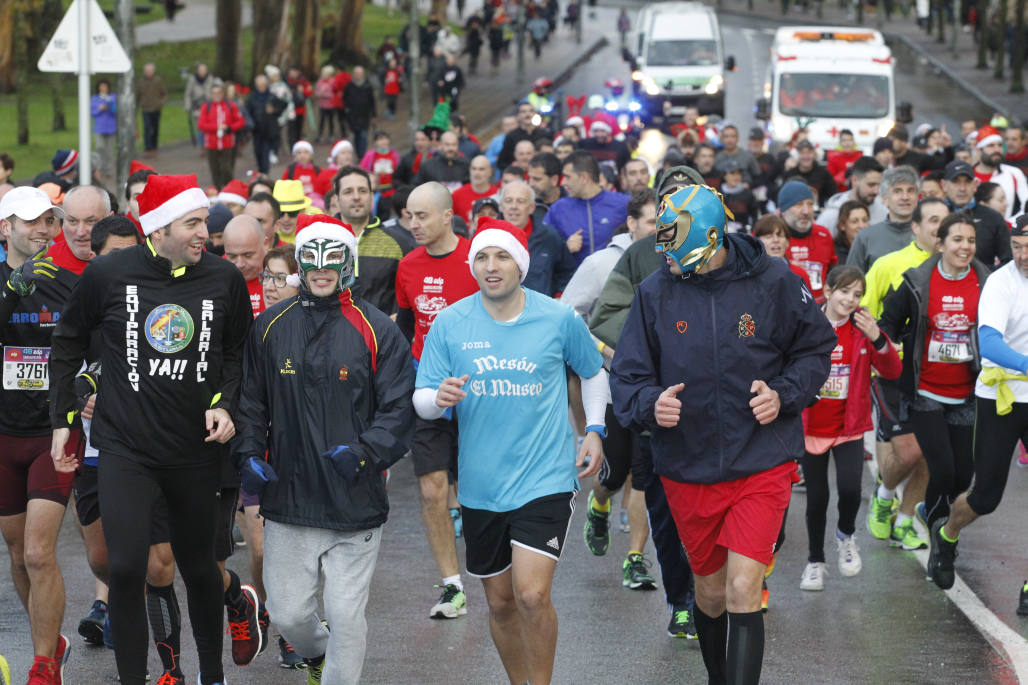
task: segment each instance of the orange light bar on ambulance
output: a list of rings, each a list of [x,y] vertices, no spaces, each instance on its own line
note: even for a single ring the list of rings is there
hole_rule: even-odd
[[[824,32],[814,31],[797,31],[792,34],[794,40],[801,41],[809,41],[836,40],[850,42],[866,42],[874,39],[874,34],[867,32],[834,32],[828,31]]]

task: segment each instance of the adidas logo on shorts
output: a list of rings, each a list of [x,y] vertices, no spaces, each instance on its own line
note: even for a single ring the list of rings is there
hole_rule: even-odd
[[[550,547],[556,550],[559,550],[559,542],[557,537],[553,537],[546,543],[548,547]]]

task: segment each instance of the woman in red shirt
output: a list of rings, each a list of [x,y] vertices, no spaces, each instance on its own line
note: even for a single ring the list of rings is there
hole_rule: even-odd
[[[840,575],[851,577],[860,572],[862,564],[854,537],[857,513],[861,502],[861,481],[863,465],[863,434],[872,428],[870,388],[871,367],[884,378],[898,378],[902,368],[900,359],[890,340],[879,328],[874,319],[859,303],[866,287],[862,272],[855,266],[837,266],[829,272],[824,289],[826,299],[823,309],[837,336],[838,342],[832,353],[830,375],[820,391],[817,403],[804,411],[805,453],[801,460],[807,489],[808,564],[804,570],[800,586],[803,591],[822,591],[828,566],[825,562],[824,539],[829,498],[828,463],[829,451],[835,459],[839,514],[836,535]]]
[[[977,312],[980,293],[989,274],[989,269],[975,258],[976,233],[972,217],[959,211],[946,217],[938,228],[939,251],[918,267],[907,271],[899,288],[885,300],[880,326],[903,343],[903,374],[900,382],[903,399],[902,413],[907,412],[928,467],[929,477],[924,502],[917,506],[917,515],[929,530],[935,520],[948,516],[951,500],[969,487],[973,472],[974,387],[980,365],[977,336]]]

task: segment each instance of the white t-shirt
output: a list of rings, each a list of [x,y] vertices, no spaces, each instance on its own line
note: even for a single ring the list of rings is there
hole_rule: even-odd
[[[1018,353],[1028,354],[1028,278],[1021,274],[1015,262],[1011,261],[992,273],[988,278],[982,291],[978,307],[978,327],[989,326],[1000,332],[1005,343]],[[1028,403],[1028,382],[1012,380],[1006,382],[1018,403]],[[979,378],[975,391],[976,396],[988,399],[996,399],[996,387],[985,385]],[[998,365],[983,357],[982,362],[983,367],[997,367]],[[1016,369],[1006,369],[1011,373],[1021,373]]]

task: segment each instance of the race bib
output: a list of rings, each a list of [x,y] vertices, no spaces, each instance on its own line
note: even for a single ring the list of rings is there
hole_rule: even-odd
[[[34,390],[49,390],[49,384],[48,363],[51,349],[47,347],[4,347],[3,380],[3,390],[25,391]]]
[[[850,365],[832,364],[829,376],[819,393],[819,397],[823,399],[845,400],[848,396],[848,391],[850,376]]]
[[[971,362],[974,358],[970,349],[970,332],[933,331],[929,344],[928,357],[929,361],[941,363],[964,363]]]
[[[800,266],[805,269],[809,277],[812,289],[815,290],[819,290],[823,289],[823,277],[822,279],[824,265],[819,262],[806,261],[800,263]]]

